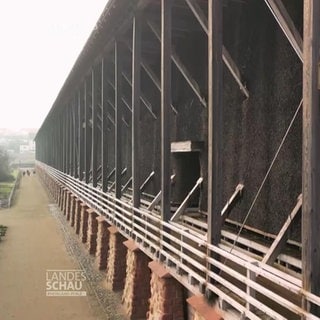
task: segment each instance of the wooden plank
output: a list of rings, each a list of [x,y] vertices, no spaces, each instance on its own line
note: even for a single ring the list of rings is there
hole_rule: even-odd
[[[204,143],[202,142],[204,141],[174,141],[176,142],[171,142],[171,151],[172,153],[181,152],[199,152],[203,150]]]
[[[318,78],[319,49],[320,35],[320,2],[317,0],[304,0],[304,34],[303,57],[304,62],[303,67],[303,136],[302,159],[302,191],[303,195],[302,214],[302,271],[303,289],[319,296],[320,294],[320,243],[319,239],[320,221],[320,203],[319,199],[320,191],[320,116],[319,101]],[[313,307],[310,309],[320,315],[320,308]],[[311,306],[305,305],[305,309]]]
[[[265,232],[259,229],[246,225],[245,226],[244,224],[243,229],[251,232],[258,235],[262,235],[265,238],[269,238],[274,240],[277,237],[275,236],[277,235],[266,232]],[[291,245],[297,247],[299,250],[302,247],[300,242],[289,239],[287,242]],[[225,222],[234,226],[241,227],[242,225],[242,223],[228,219],[226,219]]]
[[[133,35],[132,66],[132,177],[133,199],[133,205],[136,209],[140,206],[140,202],[141,194],[140,190],[141,180],[141,175],[140,168],[141,158],[140,119],[140,113],[141,79],[141,13],[137,11],[133,20]]]
[[[171,200],[171,186],[170,177],[171,173],[170,152],[170,139],[171,127],[170,123],[171,115],[170,117],[171,93],[171,64],[172,28],[172,0],[161,0],[161,215],[163,220],[166,221],[170,220],[171,216],[170,204]]]
[[[222,88],[222,2],[219,0],[209,0],[208,5],[209,21],[208,28],[208,242],[215,245],[219,244],[221,235],[221,226],[222,220],[221,216],[222,204],[222,151],[223,141],[222,143],[223,121]]]
[[[295,207],[289,215],[287,219],[278,234],[276,238],[273,242],[267,253],[265,255],[262,261],[262,262],[267,264],[272,265],[277,258],[281,251],[281,250],[285,245],[288,239],[288,235],[290,228],[294,222],[296,218],[301,211],[302,203],[302,196],[299,196],[297,203]]]

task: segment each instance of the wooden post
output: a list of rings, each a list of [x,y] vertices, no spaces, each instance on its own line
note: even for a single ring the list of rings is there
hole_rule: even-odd
[[[320,221],[320,119],[318,77],[319,50],[320,30],[320,4],[319,0],[304,0],[304,34],[303,57],[304,62],[303,69],[303,136],[302,159],[302,190],[303,194],[302,209],[302,277],[303,289],[318,295],[320,294],[320,243],[319,239]],[[305,308],[309,309],[319,316],[320,312],[319,308],[304,304]]]
[[[73,103],[71,99],[69,107],[69,119],[68,123],[69,129],[69,140],[68,147],[70,151],[69,152],[69,174],[72,175],[73,175],[74,164],[73,159],[74,161],[73,154],[74,147],[73,134]]]
[[[133,38],[132,61],[132,176],[133,198],[133,206],[137,209],[140,205],[140,187],[141,183],[140,164],[140,106],[141,84],[141,19],[140,12],[136,12],[136,14],[133,20]]]
[[[77,119],[78,115],[77,100],[77,93],[74,94],[73,103],[73,114],[72,118],[73,138],[73,176],[76,178],[78,178],[78,171],[77,152],[77,143],[78,145],[77,136]]]
[[[222,193],[222,145],[223,119],[222,96],[222,7],[222,1],[218,0],[209,0],[208,3],[208,242],[216,245],[220,242],[221,232],[221,227]]]
[[[84,140],[84,130],[83,126],[84,122],[84,110],[83,97],[81,89],[79,89],[78,94],[78,104],[79,112],[78,110],[79,115],[78,120],[78,131],[79,129],[78,138],[78,148],[79,168],[79,178],[82,182],[84,175],[83,177],[84,167],[84,148],[83,144]]]
[[[90,112],[89,111],[89,104],[88,99],[89,101],[88,94],[88,86],[87,81],[85,78],[84,97],[84,110],[85,122],[84,143],[84,157],[85,177],[85,182],[89,184],[90,166],[90,157],[91,153],[89,140],[90,140],[89,116]]]
[[[97,163],[98,153],[97,146],[98,148],[97,141],[98,128],[97,119],[98,108],[97,99],[97,88],[98,84],[97,77],[97,72],[94,67],[93,67],[91,71],[91,89],[92,111],[92,133],[91,154],[91,163],[92,181],[93,187],[97,187]]]
[[[115,50],[114,54],[115,62],[115,169],[115,195],[118,200],[121,196],[121,187],[122,156],[122,102],[121,98],[122,94],[122,81],[121,68],[122,70],[121,62],[121,58],[120,45],[118,41],[115,41]]]
[[[164,221],[170,220],[171,216],[171,204],[170,206],[171,191],[170,174],[171,176],[170,163],[171,150],[170,141],[170,128],[171,88],[171,56],[172,36],[171,32],[172,8],[172,0],[161,0],[161,207],[162,217]]]
[[[107,132],[107,128],[108,106],[107,99],[106,76],[106,62],[104,57],[101,62],[101,108],[102,108],[101,112],[102,118],[101,141],[101,149],[102,159],[101,163],[102,169],[102,188],[103,192],[106,192],[107,190],[108,177],[107,173],[108,163],[108,149]]]

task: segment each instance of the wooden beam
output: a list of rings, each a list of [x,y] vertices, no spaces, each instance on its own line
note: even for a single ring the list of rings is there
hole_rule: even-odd
[[[149,205],[147,209],[150,211],[152,211],[161,200],[162,195],[162,191],[159,191],[159,192],[152,201]],[[171,175],[170,180],[171,185],[173,182],[174,184],[175,175]]]
[[[302,191],[303,195],[302,214],[302,275],[303,289],[319,296],[320,294],[320,243],[319,239],[320,221],[320,203],[319,199],[320,191],[320,114],[319,101],[318,78],[319,49],[320,35],[320,0],[304,0],[304,23],[303,68],[303,127],[302,168]],[[319,315],[319,308],[315,311]],[[311,310],[316,309],[313,306]],[[310,307],[307,304],[306,308]]]
[[[296,205],[290,214],[276,237],[268,251],[265,255],[262,261],[262,262],[267,264],[272,265],[279,255],[282,249],[285,245],[287,242],[289,234],[290,229],[292,226],[298,215],[301,211],[302,203],[302,195],[299,196],[299,197]]]
[[[158,78],[156,74],[154,72],[142,57],[141,64],[141,65],[146,74],[153,83],[157,89],[161,92],[161,82]],[[172,111],[176,114],[178,114],[178,112],[175,106],[174,107],[171,101],[171,107]],[[129,49],[131,50],[130,46],[128,44]]]
[[[69,173],[72,177],[73,176],[74,166],[74,161],[73,163],[74,157],[74,150],[75,144],[74,146],[73,131],[73,99],[70,99],[69,112],[69,141],[70,157],[69,161],[70,165]]]
[[[140,126],[140,115],[141,77],[141,14],[139,10],[133,19],[133,35],[132,66],[132,177],[133,199],[133,206],[138,209],[140,205],[141,191],[140,193],[141,177],[140,167],[141,157],[141,149]]]
[[[158,117],[154,114],[152,105],[149,101],[141,91],[141,89],[140,88],[140,93],[139,100],[143,103],[146,108],[150,113],[152,117],[156,120],[157,118]],[[122,73],[122,74],[124,78],[133,90],[132,85],[132,81],[130,81],[130,79],[127,73],[125,72]],[[132,105],[131,107],[128,103],[128,110],[129,108],[132,113]],[[127,103],[125,100],[124,96],[122,99]]]
[[[132,183],[132,179],[133,181],[132,177],[130,177],[127,182],[126,182],[122,188],[121,192],[122,190],[122,194],[123,193],[127,190]]]
[[[79,147],[78,132],[78,119],[79,115],[78,102],[78,94],[77,90],[74,94],[73,114],[73,129],[74,157],[74,176],[76,179],[79,178],[79,162],[78,151]]]
[[[143,192],[146,187],[150,181],[151,181],[155,174],[155,173],[153,170],[150,174],[144,181],[141,185],[140,188],[140,192]]]
[[[179,218],[184,212],[187,207],[189,201],[195,191],[199,188],[203,181],[203,179],[204,178],[200,177],[194,186],[185,198],[174,214],[170,220],[171,221],[177,221]]]
[[[185,141],[176,141],[171,143],[171,153],[188,152],[201,152],[203,149],[204,145],[203,141],[192,141],[189,140]]]
[[[110,101],[112,100],[108,99],[107,102],[111,107],[114,111],[115,113],[115,105]],[[115,126],[115,121],[113,121],[110,115],[111,114],[108,114],[108,118],[113,125]],[[128,123],[123,119],[125,118],[122,118],[122,122],[128,127],[129,127]],[[119,99],[122,101],[122,98]]]
[[[73,99],[71,99],[69,109],[70,109],[69,112],[69,139],[70,157],[69,161],[70,165],[69,173],[72,177],[73,175],[75,165],[74,160],[74,153],[75,147],[73,133]]]
[[[169,221],[171,217],[171,185],[170,180],[171,170],[170,155],[171,157],[170,146],[170,139],[171,127],[170,123],[171,89],[171,67],[172,25],[172,0],[161,0],[161,193],[161,216],[164,221]]]
[[[264,0],[274,17],[277,22],[287,38],[301,61],[303,62],[303,43],[302,38],[299,32],[296,28],[289,14],[286,9],[281,0]]]
[[[224,221],[229,215],[231,211],[235,205],[237,199],[238,201],[239,197],[241,197],[244,186],[243,184],[238,184],[235,190],[230,199],[229,199],[224,207],[221,212],[221,215],[223,218]]]
[[[195,81],[186,67],[182,62],[179,57],[175,52],[171,50],[171,52],[170,56],[173,62],[176,66],[179,71],[185,79],[188,84],[198,98],[201,103],[204,107],[207,107],[207,103],[205,99],[201,93],[200,88],[196,81]],[[152,31],[159,41],[161,40],[161,36],[160,31],[156,24],[151,21],[147,21],[148,25]]]
[[[219,244],[221,235],[221,225],[222,219],[221,215],[222,205],[222,183],[223,179],[222,168],[222,148],[223,144],[222,139],[223,126],[222,83],[222,1],[218,0],[209,0],[208,3],[209,26],[208,31],[208,242],[215,245]]]
[[[79,164],[79,177],[80,181],[82,181],[84,177],[83,173],[84,171],[84,126],[83,128],[84,120],[84,112],[83,93],[81,87],[78,92],[78,107],[79,111],[78,126],[79,133],[78,136],[78,144],[79,146],[78,150]]]
[[[106,192],[108,188],[108,177],[107,173],[108,165],[108,143],[107,130],[108,126],[107,122],[108,112],[108,105],[106,100],[107,96],[106,81],[106,63],[105,58],[102,58],[101,63],[101,113],[102,117],[101,121],[102,123],[101,138],[101,144],[102,160],[101,164],[102,168],[102,188],[103,192]]]
[[[123,113],[121,96],[122,98],[122,65],[120,48],[121,46],[119,42],[115,40],[115,50],[114,54],[115,62],[115,106],[115,195],[117,199],[121,198],[121,189],[122,187],[121,182],[122,160],[122,119]]]
[[[246,97],[247,98],[249,98],[249,92],[242,80],[240,71],[236,64],[227,50],[223,45],[222,47],[222,55],[223,61],[232,75],[235,80],[238,84],[241,91]],[[197,1],[198,0],[185,0],[190,9],[207,35],[209,35],[208,20],[206,16],[203,12]]]
[[[63,167],[64,173],[67,173],[67,157],[68,159],[67,152],[67,135],[68,137],[67,130],[67,125],[66,127],[67,119],[67,115],[66,110],[63,110],[62,114],[63,128]]]
[[[72,153],[73,149],[72,132],[72,119],[71,121],[72,113],[72,103],[71,100],[67,106],[67,111],[66,109],[67,115],[67,125],[68,141],[67,146],[68,150],[68,154],[67,173],[70,175],[72,175],[72,158],[73,160]]]
[[[97,169],[98,165],[97,161],[98,153],[98,115],[98,104],[97,97],[98,85],[97,72],[94,67],[93,67],[91,71],[91,90],[92,112],[92,131],[91,156],[92,158],[91,163],[92,181],[93,187],[97,187]]]
[[[124,168],[121,173],[120,178],[121,182],[122,181],[122,177],[126,174],[127,170],[127,168]],[[110,186],[108,190],[109,191],[111,191],[116,184],[116,181],[114,181]],[[114,173],[116,173],[116,171],[114,168]],[[111,174],[110,174],[111,176],[113,175]]]
[[[90,167],[91,151],[90,144],[91,134],[91,130],[89,124],[90,117],[89,102],[89,97],[88,90],[89,90],[88,86],[87,79],[85,79],[84,90],[84,113],[85,117],[84,126],[85,126],[84,131],[85,129],[84,138],[84,145],[85,175],[85,182],[89,184],[90,174]]]

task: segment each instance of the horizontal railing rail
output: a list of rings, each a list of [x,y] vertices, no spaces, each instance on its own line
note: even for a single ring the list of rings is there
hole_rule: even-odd
[[[173,276],[187,288],[195,294],[202,292],[204,287],[214,293],[246,317],[250,319],[261,319],[262,313],[273,319],[291,319],[291,314],[307,319],[315,320],[320,318],[302,308],[302,299],[320,307],[320,297],[303,290],[301,280],[275,268],[235,250],[230,253],[223,244],[216,246],[210,244],[202,238],[190,233],[183,227],[176,223],[166,223],[146,209],[134,208],[128,200],[118,199],[111,193],[105,193],[101,190],[57,170],[37,161],[38,170],[47,176],[43,180],[50,191],[50,183],[58,184],[62,187],[66,187],[101,215],[105,216],[108,222],[115,225],[124,236],[135,240],[143,252],[153,259],[162,261],[170,270]],[[216,273],[212,270],[221,270]]]

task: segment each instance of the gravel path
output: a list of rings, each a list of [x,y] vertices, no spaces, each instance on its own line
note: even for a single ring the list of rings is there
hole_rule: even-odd
[[[49,320],[75,319],[80,320],[98,320],[103,319],[118,320],[127,319],[123,314],[123,309],[120,303],[121,299],[120,295],[106,290],[103,285],[104,273],[98,271],[93,264],[95,259],[88,255],[84,245],[80,243],[74,231],[66,221],[64,217],[48,197],[36,176],[23,177],[17,197],[17,203],[10,209],[0,210],[0,224],[8,226],[7,234],[0,243],[0,320],[7,320],[40,320],[44,319]],[[52,269],[82,269],[85,273],[87,279],[84,283],[87,297],[46,297],[46,271]]]

